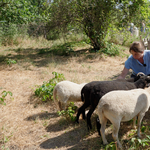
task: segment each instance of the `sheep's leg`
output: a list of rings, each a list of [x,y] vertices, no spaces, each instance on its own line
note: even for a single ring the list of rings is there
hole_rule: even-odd
[[[84,109],[83,110],[84,104],[78,109],[78,113],[77,113],[75,122],[79,123],[79,117],[82,112]]]
[[[90,121],[91,116],[95,109],[97,105],[95,106],[91,106],[89,112],[87,114],[87,126],[88,130],[92,129],[91,119]]]
[[[117,144],[119,148],[122,148],[122,146],[118,138],[118,134],[120,126],[120,121],[118,120],[114,120],[112,121],[113,127],[113,131],[112,136],[115,142],[117,141]]]
[[[136,128],[136,121],[137,117],[136,115],[133,119],[133,128]]]
[[[83,119],[85,119],[85,110],[90,104],[85,102],[78,110],[78,112],[76,116],[76,120],[75,120],[78,124],[79,122],[79,117],[82,112]]]
[[[86,107],[85,104],[82,110],[82,119],[86,120],[85,119],[86,117],[85,116],[85,111]]]
[[[139,113],[138,117],[137,130],[137,134],[140,139],[141,137],[140,133],[141,123],[143,118],[145,114],[146,113]]]
[[[103,115],[99,115],[100,121],[101,126],[100,131],[102,137],[103,143],[104,145],[108,144],[107,140],[105,136],[105,130],[107,122],[107,118]]]
[[[82,117],[85,121],[86,116],[85,118],[85,114],[86,110],[85,112],[86,108],[88,108],[90,105],[89,101],[88,104],[86,101],[83,109],[82,112]]]
[[[58,103],[60,111],[62,110],[62,106],[60,100]]]
[[[60,111],[67,109],[66,108],[66,104],[59,101],[58,103]]]
[[[62,110],[66,110],[66,103],[62,103]]]
[[[91,128],[92,129],[91,119],[90,121],[91,116],[94,111],[95,110],[91,107],[88,113],[87,114],[87,124],[88,132]]]
[[[99,136],[100,134],[101,136],[100,131],[101,126],[100,121],[98,116],[96,119],[96,125]]]
[[[59,100],[58,103],[58,104],[60,111],[67,109],[66,108],[66,104],[68,100],[68,96],[64,96],[62,97],[58,94],[57,96]]]
[[[68,97],[64,97],[61,102],[60,100],[58,103],[58,104],[61,111],[66,109],[66,102],[68,101]]]
[[[93,100],[91,104],[92,104],[90,107],[89,111],[87,115],[87,126],[88,130],[92,129],[91,120],[90,119],[92,114],[96,108],[98,104],[100,98],[99,95],[94,96],[96,95],[91,95],[91,100]]]

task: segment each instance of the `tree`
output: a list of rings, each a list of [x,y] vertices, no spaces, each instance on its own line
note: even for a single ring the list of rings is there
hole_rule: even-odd
[[[13,0],[2,0],[4,1],[0,2],[0,21],[5,21],[7,25],[8,24],[12,23],[14,24],[18,24],[29,23],[33,21],[42,20],[44,20],[44,17],[41,15],[46,15],[43,13],[49,6],[46,0]]]
[[[48,26],[50,30],[55,29],[61,30],[61,31],[65,32],[67,29],[69,25],[75,25],[79,27],[81,29],[83,29],[84,33],[89,37],[91,44],[95,50],[99,50],[104,47],[105,47],[104,40],[110,26],[110,25],[115,24],[118,26],[131,21],[134,20],[136,15],[141,13],[142,7],[145,7],[146,2],[148,1],[140,0],[127,0],[123,1],[119,0],[85,0],[87,1],[79,0],[54,0],[54,1],[51,6],[51,18],[47,25]]]

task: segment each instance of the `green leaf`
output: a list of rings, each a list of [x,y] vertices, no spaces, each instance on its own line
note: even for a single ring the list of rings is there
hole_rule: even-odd
[[[8,92],[10,96],[14,95],[11,93],[13,92],[8,91],[7,94]]]
[[[142,141],[141,139],[137,139],[137,140],[141,145]]]
[[[2,92],[2,93],[5,98],[7,96],[7,92],[5,91]]]
[[[144,132],[146,130],[146,126],[142,126],[141,128],[141,132]]]

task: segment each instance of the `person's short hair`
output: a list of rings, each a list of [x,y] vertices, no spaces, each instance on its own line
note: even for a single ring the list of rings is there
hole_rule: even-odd
[[[144,45],[140,42],[136,41],[132,43],[129,49],[130,54],[132,49],[134,52],[142,53],[145,49]]]

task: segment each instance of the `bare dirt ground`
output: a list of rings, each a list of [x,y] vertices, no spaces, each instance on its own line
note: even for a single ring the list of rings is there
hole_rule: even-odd
[[[56,56],[49,54],[38,54],[39,49],[11,49],[7,48],[5,49],[1,49],[0,52],[4,51],[3,55],[0,55],[0,93],[5,90],[13,93],[13,97],[7,96],[6,99],[6,106],[0,104],[0,149],[21,150],[52,150],[56,149],[61,150],[94,150],[103,149],[102,141],[96,131],[95,122],[95,118],[93,114],[92,118],[93,130],[89,133],[86,127],[86,122],[80,118],[80,123],[79,125],[69,121],[57,115],[57,107],[54,102],[41,102],[38,98],[34,96],[34,92],[36,88],[36,85],[42,85],[44,81],[48,81],[49,79],[53,78],[52,72],[54,71],[59,73],[63,73],[66,79],[77,83],[88,82],[95,80],[110,80],[115,79],[121,72],[124,66],[124,62],[126,59],[126,57],[111,57],[101,56],[93,54],[80,54],[77,56]],[[120,135],[124,140],[128,134],[128,130],[131,130],[131,125],[129,122],[125,127],[121,127]],[[1,61],[5,58],[8,58],[16,60],[18,64],[13,64],[10,66],[7,65],[5,61]],[[113,141],[111,134],[111,126],[107,131],[107,137],[109,142]],[[80,103],[79,106],[83,103]]]

